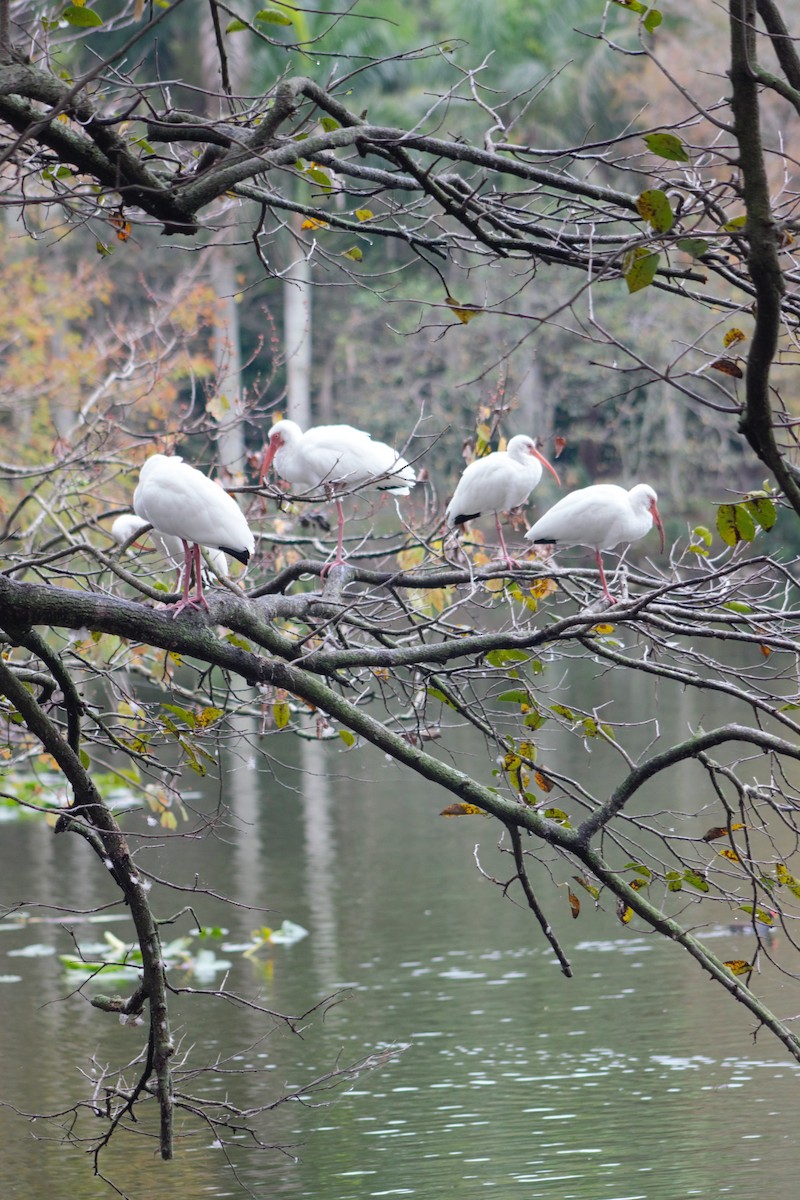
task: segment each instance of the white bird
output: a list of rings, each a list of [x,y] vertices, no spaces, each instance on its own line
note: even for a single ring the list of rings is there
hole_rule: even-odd
[[[637,484],[628,491],[614,484],[597,484],[571,493],[561,499],[535,522],[525,535],[528,540],[537,543],[562,543],[568,545],[586,545],[594,550],[604,594],[611,603],[617,602],[608,589],[600,551],[612,549],[621,543],[630,543],[639,539],[649,532],[655,522],[660,532],[662,553],[664,549],[664,530],[657,506],[657,494],[648,484]]]
[[[543,466],[548,469],[560,485],[559,476],[551,464],[537,449],[534,439],[522,434],[510,438],[505,451],[497,451],[475,460],[465,468],[446,511],[448,525],[460,525],[486,512],[493,512],[503,557],[508,567],[516,566],[515,561],[508,555],[500,522],[500,514],[525,504],[531,492],[541,480]]]
[[[112,524],[110,531],[113,538],[120,546],[124,545],[144,529],[150,529],[150,523],[133,513],[126,513],[117,517]],[[182,569],[183,549],[181,539],[170,535],[158,533],[155,529],[151,529],[152,537],[157,547],[180,573]],[[221,550],[210,548],[208,554],[214,573],[218,576],[227,577],[229,573],[225,555]]]
[[[175,611],[175,616],[186,608],[208,606],[203,594],[200,560],[200,545],[222,551],[246,565],[255,548],[254,537],[236,501],[216,483],[178,457],[154,454],[143,463],[133,499],[133,508],[137,516],[150,523],[158,534],[171,536],[181,540],[184,556],[183,596]],[[193,600],[188,597],[193,566],[197,594]]]
[[[407,495],[416,482],[416,472],[394,449],[385,443],[373,440],[368,433],[346,424],[313,427],[304,433],[294,421],[286,419],[272,425],[260,472],[261,484],[272,464],[283,479],[303,489],[312,491],[324,487],[335,500],[338,518],[337,555],[325,569],[325,573],[344,562],[343,542],[344,516],[340,498],[336,493],[347,488],[354,489],[369,484],[396,495]]]

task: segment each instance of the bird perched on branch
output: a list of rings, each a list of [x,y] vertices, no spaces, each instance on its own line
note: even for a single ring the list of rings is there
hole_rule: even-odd
[[[533,438],[521,434],[510,438],[505,451],[497,451],[476,460],[466,466],[446,511],[448,525],[461,525],[485,512],[494,512],[498,537],[504,562],[510,569],[518,564],[507,552],[500,521],[500,514],[525,504],[530,494],[540,481],[544,466],[560,485],[559,476],[551,464],[539,451]]]
[[[664,530],[657,506],[657,494],[648,484],[637,484],[628,491],[614,484],[597,484],[571,493],[561,499],[538,519],[525,535],[531,542],[570,545],[586,545],[594,550],[604,595],[612,603],[617,603],[608,588],[600,551],[612,549],[622,543],[630,544],[647,534],[655,523],[660,532],[662,553],[664,548]]]
[[[345,424],[313,427],[305,432],[293,421],[284,418],[272,426],[260,473],[262,484],[272,464],[281,477],[302,490],[313,491],[322,487],[335,501],[338,519],[337,556],[326,566],[326,572],[344,562],[343,540],[344,516],[339,493],[369,485],[395,495],[407,495],[416,482],[416,471],[390,446],[374,439],[366,432]]]
[[[236,501],[217,484],[199,471],[185,463],[181,457],[154,454],[143,464],[133,499],[133,507],[137,516],[150,523],[158,534],[173,536],[181,541],[184,553],[183,594],[174,611],[175,616],[187,608],[209,608],[202,587],[200,546],[221,551],[246,565],[255,549],[254,537]],[[192,569],[195,575],[196,595],[190,600],[189,593]]]

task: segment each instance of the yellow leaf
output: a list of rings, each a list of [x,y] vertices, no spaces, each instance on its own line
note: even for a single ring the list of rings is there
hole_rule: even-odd
[[[617,917],[624,925],[630,922],[634,914],[633,909],[620,900],[617,904]]]
[[[291,717],[291,711],[288,702],[283,702],[273,703],[273,715],[277,729],[284,729],[288,724]]]
[[[477,316],[481,314],[484,310],[480,308],[472,306],[468,307],[461,306],[452,296],[446,295],[445,300],[446,304],[457,317],[461,323],[467,324]]]
[[[534,779],[540,789],[547,793],[548,793],[552,790],[553,784],[542,772],[538,770],[534,772]]]
[[[363,252],[359,247],[355,246],[350,248],[346,251],[342,252],[342,256],[356,262],[362,261],[363,257]]]
[[[367,208],[355,210],[355,217],[361,222],[369,221],[374,215],[372,211]]]
[[[592,632],[599,635],[606,635],[611,634],[614,630],[614,625],[607,623],[602,623],[594,626]]]
[[[573,919],[577,919],[580,913],[580,899],[568,886],[568,896],[571,912]]]
[[[177,829],[177,819],[175,815],[172,811],[164,811],[161,816],[160,821],[160,825],[164,828],[169,829],[173,831]]]
[[[416,546],[398,552],[397,557],[398,564],[401,570],[406,571],[410,571],[422,564],[425,557],[425,550],[424,546]]]
[[[206,728],[220,719],[224,714],[224,710],[219,708],[211,707],[206,707],[196,714],[197,727]]]
[[[723,965],[730,970],[733,975],[738,976],[750,973],[752,970],[752,964],[743,959],[725,960]]]
[[[733,850],[729,848],[722,848],[719,852],[720,855],[725,857],[733,862],[737,862],[741,861],[739,855]]]
[[[529,590],[532,597],[537,600],[546,598],[558,590],[558,585],[555,580],[548,578],[544,578],[536,581],[532,584]]]
[[[479,815],[486,816],[485,812],[477,806],[466,803],[455,803],[448,806],[440,812],[440,816],[451,817],[465,815]]]
[[[732,327],[731,329],[727,330],[722,341],[726,349],[733,345],[746,340],[746,334],[740,329],[736,327]]]
[[[326,221],[314,218],[307,218],[301,225],[301,230],[308,230],[329,228],[329,224]]]

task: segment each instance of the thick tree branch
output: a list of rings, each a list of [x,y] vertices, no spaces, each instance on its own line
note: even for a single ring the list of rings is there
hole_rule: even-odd
[[[748,241],[748,264],[756,295],[755,325],[747,360],[746,383],[746,406],[740,422],[740,429],[761,461],[771,470],[793,508],[800,516],[800,485],[787,465],[775,439],[770,388],[770,370],[776,354],[781,323],[781,302],[786,288],[778,257],[780,237],[772,212],[760,128],[758,85],[756,74],[755,0],[731,0],[731,63],[730,76],[733,87],[732,101],[747,217],[745,229]]]

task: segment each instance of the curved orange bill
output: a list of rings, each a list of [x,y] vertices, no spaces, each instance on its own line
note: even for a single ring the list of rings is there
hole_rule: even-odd
[[[553,476],[560,487],[561,485],[560,478],[556,470],[551,464],[541,453],[535,446],[531,450],[531,452]]]
[[[279,447],[279,443],[277,439],[274,441],[270,440],[264,454],[259,475],[259,486],[263,485],[266,476],[270,468]]]
[[[665,547],[665,535],[663,526],[655,500],[651,501],[650,510],[649,510],[658,529],[660,534],[661,547],[661,551],[663,554]]]

